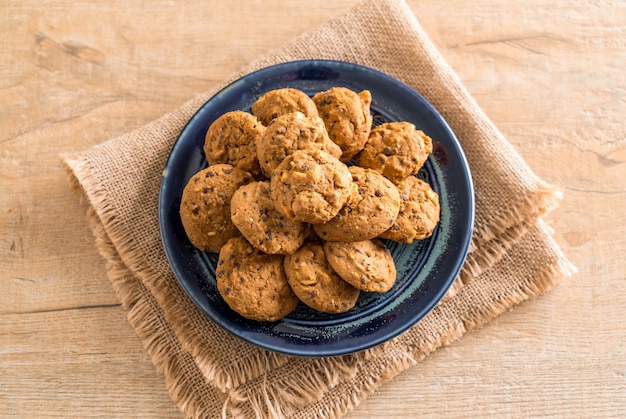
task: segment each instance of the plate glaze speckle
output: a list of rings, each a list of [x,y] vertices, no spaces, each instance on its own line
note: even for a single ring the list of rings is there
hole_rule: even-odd
[[[454,134],[438,112],[420,95],[396,79],[370,68],[341,61],[307,60],[284,63],[262,69],[232,83],[206,102],[190,120],[173,146],[162,176],[159,200],[159,222],[162,240],[168,260],[177,279],[190,298],[209,318],[237,337],[268,350],[299,356],[334,356],[363,350],[395,337],[423,318],[443,296],[458,273],[466,256],[472,232],[474,216],[473,188],[468,166],[462,150]],[[216,254],[204,253],[192,246],[185,235],[179,215],[181,194],[188,180],[207,165],[202,149],[206,131],[214,120],[227,111],[238,110],[249,111],[252,104],[267,91],[287,87],[299,89],[311,95],[334,86],[343,86],[358,92],[367,88],[372,94],[371,109],[375,125],[388,121],[410,121],[434,140],[434,151],[417,176],[427,181],[440,196],[441,219],[431,238],[408,245],[387,241],[397,267],[397,281],[387,293],[362,293],[355,307],[346,313],[333,315],[317,312],[301,304],[289,316],[273,323],[250,321],[240,316],[229,308],[218,293],[215,280]]]

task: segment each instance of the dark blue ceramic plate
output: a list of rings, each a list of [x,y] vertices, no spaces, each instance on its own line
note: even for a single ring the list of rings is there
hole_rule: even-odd
[[[159,220],[163,244],[170,264],[176,277],[193,302],[216,323],[239,338],[272,351],[299,356],[329,356],[351,353],[371,347],[396,336],[423,318],[443,296],[458,273],[465,258],[471,237],[474,215],[473,187],[468,166],[461,147],[448,125],[433,107],[415,91],[397,80],[373,69],[345,62],[316,60],[280,64],[254,72],[232,83],[206,102],[189,121],[173,147],[163,173],[159,201]],[[432,237],[409,245],[387,242],[397,265],[397,280],[393,288],[385,293],[362,293],[355,307],[343,314],[331,315],[317,312],[301,304],[288,317],[273,323],[250,321],[233,312],[222,299],[217,290],[214,273],[218,255],[201,252],[192,246],[185,235],[179,215],[181,193],[191,176],[207,165],[202,150],[205,134],[210,124],[223,113],[234,110],[249,111],[251,104],[267,91],[285,87],[297,88],[311,95],[334,86],[344,86],[355,91],[370,90],[373,100],[371,107],[375,125],[388,121],[410,121],[434,140],[434,152],[417,176],[428,181],[440,197],[441,220]]]

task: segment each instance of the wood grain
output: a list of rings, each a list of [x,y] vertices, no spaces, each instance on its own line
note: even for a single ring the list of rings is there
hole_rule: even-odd
[[[353,0],[195,2],[191,1],[6,1],[0,4],[0,340],[0,417],[181,417],[127,321],[111,287],[84,216],[85,208],[71,191],[58,156],[62,152],[83,149],[148,123],[256,58],[357,3]],[[580,270],[578,274],[544,296],[516,307],[481,329],[440,350],[384,386],[346,417],[350,418],[383,417],[623,417],[626,412],[626,278],[623,257],[626,252],[626,46],[626,2],[565,0],[560,2],[495,0],[461,1],[412,0],[408,3],[429,35],[489,117],[495,122],[540,177],[563,188],[564,201],[548,220],[566,254]]]

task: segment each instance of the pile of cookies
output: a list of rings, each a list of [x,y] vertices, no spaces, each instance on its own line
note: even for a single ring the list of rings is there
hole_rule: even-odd
[[[327,313],[343,313],[354,306],[361,292],[386,292],[393,286],[396,276],[394,261],[381,238],[406,243],[430,237],[439,219],[439,198],[427,183],[414,177],[432,151],[432,140],[409,122],[388,122],[372,128],[371,95],[367,90],[357,93],[343,87],[335,87],[310,97],[300,90],[285,88],[267,92],[252,105],[251,112],[235,111],[225,113],[213,122],[206,132],[204,151],[209,166],[192,176],[182,194],[180,209],[182,224],[191,243],[202,251],[219,253],[216,276],[218,290],[228,305],[244,317],[260,321],[275,321],[287,315],[301,302],[316,310]]]

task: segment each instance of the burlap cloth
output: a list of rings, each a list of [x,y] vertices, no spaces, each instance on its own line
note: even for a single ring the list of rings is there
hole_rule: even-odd
[[[132,324],[157,369],[162,372],[171,397],[187,417],[338,417],[357,406],[367,395],[435,349],[463,336],[467,331],[479,327],[514,304],[539,295],[576,270],[559,250],[541,218],[560,201],[558,191],[538,178],[476,104],[423,31],[409,8],[400,0],[367,1],[261,59],[172,112],[142,128],[79,153],[63,156],[75,187],[83,193],[89,205],[89,217],[100,250],[108,263],[108,275]],[[247,344],[219,328],[194,306],[179,286],[168,265],[160,239],[157,215],[159,182],[168,153],[184,124],[209,97],[225,84],[245,74],[271,64],[307,58],[334,59],[358,63],[381,70],[413,87],[440,111],[460,140],[469,162],[475,187],[476,205],[475,230],[466,263],[449,293],[425,319],[392,341],[360,353],[330,358],[299,358],[269,352]]]

